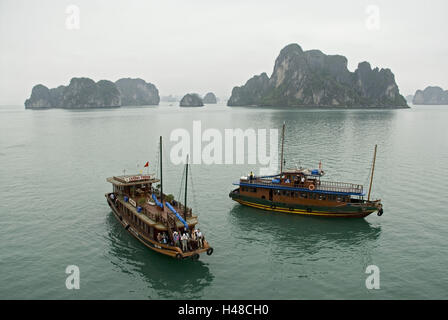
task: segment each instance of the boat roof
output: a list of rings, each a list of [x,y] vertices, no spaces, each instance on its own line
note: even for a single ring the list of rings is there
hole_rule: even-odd
[[[298,169],[287,169],[283,171],[283,174],[302,174],[308,176],[322,176],[326,173],[321,169],[314,169],[304,168],[300,168]]]
[[[154,178],[150,175],[146,175],[137,174],[133,175],[129,175],[115,176],[107,178],[106,180],[111,183],[118,186],[129,186],[138,185],[146,183],[155,183],[161,181],[158,179]]]

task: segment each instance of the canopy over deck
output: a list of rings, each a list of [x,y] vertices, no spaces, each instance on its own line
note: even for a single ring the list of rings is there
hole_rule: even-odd
[[[160,181],[161,180],[157,179],[154,178],[149,175],[123,175],[121,176],[115,176],[107,178],[107,181],[117,186],[130,186],[139,185],[147,183],[155,183]]]

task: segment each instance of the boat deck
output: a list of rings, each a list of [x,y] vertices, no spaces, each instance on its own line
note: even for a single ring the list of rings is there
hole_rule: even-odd
[[[147,202],[141,206],[143,210],[139,213],[133,205],[125,201],[123,196],[119,196],[118,198],[123,205],[130,210],[139,215],[145,222],[159,230],[168,230],[167,225],[170,220],[172,226],[175,223],[178,229],[183,229],[184,227],[183,223],[177,219],[177,217],[164,205],[163,209],[156,205],[152,205]],[[190,214],[189,216],[187,213],[186,221],[189,226],[197,224],[198,222],[197,216]],[[180,208],[176,206],[175,208],[178,213],[183,213]]]
[[[272,189],[280,189],[311,192],[324,193],[343,195],[353,195],[364,196],[363,186],[358,184],[346,183],[342,182],[322,181],[316,181],[315,188],[314,190],[310,190],[308,187],[310,183],[301,184],[292,182],[290,183],[285,183],[275,182],[275,179],[261,179],[257,178],[253,180],[240,180],[239,182],[233,183],[235,185],[251,187],[256,187]]]

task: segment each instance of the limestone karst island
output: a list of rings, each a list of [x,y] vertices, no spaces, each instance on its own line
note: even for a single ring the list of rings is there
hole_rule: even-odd
[[[291,44],[282,49],[276,60],[273,72],[269,78],[266,72],[253,77],[247,81],[245,85],[233,88],[231,97],[228,101],[228,106],[268,106],[313,107],[317,106],[328,107],[379,107],[404,108],[408,107],[406,100],[400,93],[394,75],[390,69],[372,69],[368,62],[361,62],[353,73],[347,69],[347,59],[340,55],[327,55],[318,50],[303,51],[299,44]]]
[[[25,107],[29,109],[62,108],[101,108],[127,106],[158,105],[160,100],[159,93],[155,85],[148,83],[141,79],[137,79],[125,78],[117,80],[115,83],[107,80],[101,80],[96,82],[88,78],[72,78],[68,86],[60,86],[56,88],[48,89],[45,85],[39,84],[33,87],[30,98],[25,101]]]

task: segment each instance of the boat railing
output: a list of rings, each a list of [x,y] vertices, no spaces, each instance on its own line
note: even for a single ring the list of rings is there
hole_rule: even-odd
[[[319,181],[319,182],[316,186],[317,191],[318,190],[325,191],[342,192],[353,193],[357,193],[362,194],[363,192],[363,185],[348,183],[341,182],[323,181]]]
[[[318,191],[343,192],[346,193],[356,193],[363,194],[363,185],[341,182],[323,181],[317,180],[312,183],[315,183],[315,189]],[[279,183],[275,183],[271,181],[273,180],[267,179],[263,179],[257,178],[253,180],[241,180],[242,183],[262,185],[271,186],[275,185],[280,186],[289,186],[293,187],[295,186],[293,182],[289,184]],[[297,186],[300,187],[300,185]]]

